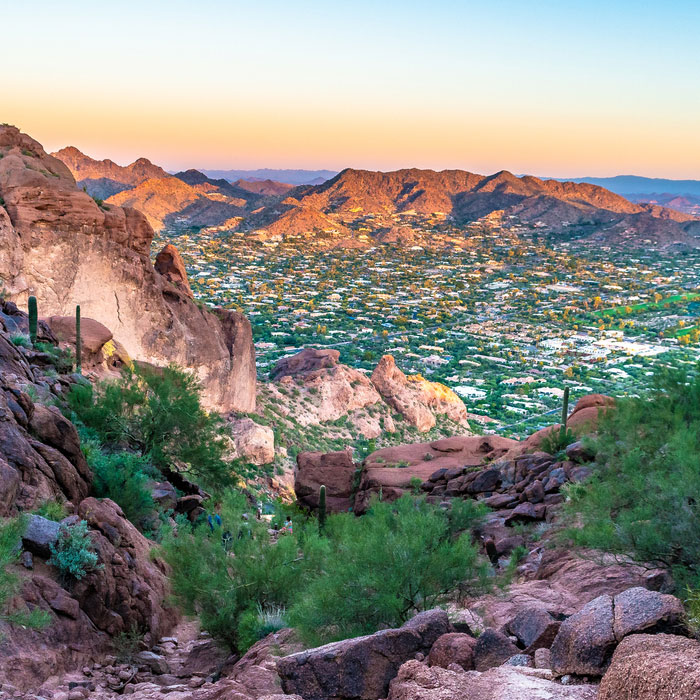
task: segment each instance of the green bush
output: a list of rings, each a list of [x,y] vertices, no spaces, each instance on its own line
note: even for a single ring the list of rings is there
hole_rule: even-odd
[[[21,550],[17,546],[26,527],[26,521],[22,518],[17,518],[0,523],[0,621],[21,625],[25,627],[38,628],[48,625],[50,621],[50,614],[38,608],[26,609],[10,608],[11,603],[20,590],[21,586],[21,579],[18,574],[10,570],[10,566],[17,563]]]
[[[128,519],[142,531],[155,510],[155,504],[147,485],[151,479],[149,472],[153,471],[148,459],[142,456],[127,452],[105,453],[99,448],[94,450],[86,451],[89,465],[94,473],[93,487],[96,497],[109,498],[119,505]]]
[[[10,340],[15,346],[27,348],[31,348],[31,341],[29,336],[23,333],[15,333],[10,336]]]
[[[35,513],[47,519],[57,522],[61,521],[68,515],[64,504],[54,500],[47,500],[40,504]]]
[[[680,371],[667,371],[656,376],[654,389],[649,396],[618,400],[616,409],[607,411],[601,419],[596,447],[598,467],[590,480],[567,488],[569,500],[565,508],[572,525],[565,532],[575,544],[602,549],[641,562],[670,569],[681,591],[686,585],[695,589],[700,586],[700,432],[700,376],[690,377]]]
[[[87,527],[87,522],[83,520],[76,524],[71,526],[62,525],[56,542],[50,544],[51,556],[47,563],[56,567],[65,579],[75,578],[80,581],[88,572],[97,568],[98,557],[94,549]]]
[[[488,567],[480,558],[468,532],[459,533],[474,526],[482,511],[476,504],[454,500],[456,512],[450,513],[419,498],[406,495],[394,503],[375,502],[365,517],[357,518],[348,513],[330,516],[325,531],[332,553],[324,560],[322,572],[310,580],[290,611],[290,621],[296,626],[307,643],[314,644],[370,633],[382,628],[400,625],[417,613],[438,605],[449,593],[480,589],[485,585]]]
[[[297,511],[293,516],[294,535],[281,535],[276,543],[270,540],[266,523],[241,518],[247,507],[244,498],[229,492],[220,510],[224,525],[212,532],[206,523],[192,529],[181,520],[177,535],[171,533],[163,539],[163,555],[172,568],[171,581],[174,594],[187,614],[198,614],[202,628],[240,653],[267,632],[289,622],[297,627],[307,644],[315,644],[377,631],[381,627],[399,625],[418,612],[435,606],[453,592],[478,590],[485,584],[488,567],[479,557],[468,531],[484,511],[471,501],[455,501],[451,513],[428,503],[424,499],[405,496],[392,504],[376,503],[362,519],[348,513],[330,515],[321,537],[314,517],[306,521]],[[231,532],[230,547],[222,547],[222,533]],[[279,510],[279,521],[283,522],[287,509]]]
[[[200,404],[200,388],[195,378],[174,366],[163,368],[144,367],[125,370],[120,380],[100,383],[95,389],[86,385],[74,385],[68,398],[70,407],[81,422],[94,431],[103,445],[130,451],[147,458],[161,470],[173,469],[189,473],[206,484],[221,486],[231,482],[233,477],[231,467],[222,459],[226,448],[224,423],[219,416],[205,411]]]
[[[288,625],[286,615],[286,609],[282,606],[273,605],[265,609],[259,604],[255,608],[246,610],[241,616],[239,624],[239,631],[240,645],[242,649],[247,649],[260,640],[267,636],[284,628]]]
[[[179,519],[177,535],[171,533],[164,537],[162,548],[166,561],[172,566],[171,581],[173,592],[186,613],[198,615],[203,629],[234,650],[243,651],[254,639],[250,617],[260,609],[267,610],[277,606],[287,606],[299,588],[317,568],[317,552],[325,546],[315,528],[306,528],[295,522],[295,534],[282,536],[277,543],[270,542],[266,521],[257,521],[253,516],[248,520],[242,519],[248,505],[242,495],[229,491],[221,504],[222,527],[212,531],[206,522],[191,529],[183,519]],[[221,536],[228,532],[231,537],[229,546],[224,547]],[[304,539],[304,555],[300,556],[299,539]],[[242,620],[245,624],[241,634]]]

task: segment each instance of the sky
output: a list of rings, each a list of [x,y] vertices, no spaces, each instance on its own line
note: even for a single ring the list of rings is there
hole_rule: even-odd
[[[143,155],[170,170],[186,168],[364,168],[389,170],[401,167],[461,168],[485,174],[501,170],[555,177],[627,174],[700,179],[700,2],[696,0],[487,0],[325,0],[152,0],[99,2],[72,0],[0,0],[2,87],[0,91],[0,121],[15,124],[51,150],[72,144],[91,156],[126,164]]]

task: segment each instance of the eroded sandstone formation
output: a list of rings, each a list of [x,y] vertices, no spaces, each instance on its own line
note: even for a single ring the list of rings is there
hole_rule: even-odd
[[[255,407],[255,360],[250,323],[241,313],[222,310],[212,313],[194,303],[174,254],[161,257],[162,274],[155,269],[148,258],[154,232],[142,214],[131,208],[103,204],[77,188],[72,174],[61,161],[47,154],[39,143],[9,125],[0,127],[0,228],[0,279],[8,297],[24,307],[30,294],[38,298],[40,316],[73,316],[75,305],[80,304],[83,315],[104,324],[132,358],[160,365],[173,362],[194,371],[203,384],[203,400],[208,407],[223,411],[231,410],[250,411]]]

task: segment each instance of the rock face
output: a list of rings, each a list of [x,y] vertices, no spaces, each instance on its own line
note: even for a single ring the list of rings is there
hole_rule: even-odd
[[[700,644],[696,641],[674,635],[660,634],[654,635],[636,634],[625,638],[616,649],[610,666],[600,684],[599,700],[696,700],[700,695]]]
[[[639,587],[626,590],[614,597],[603,595],[593,600],[576,613],[563,622],[551,649],[552,669],[559,673],[572,673],[582,675],[603,675],[609,664],[616,646],[627,635],[637,632],[665,632],[686,633],[683,605],[674,596],[662,594]]]
[[[294,490],[299,504],[313,510],[317,509],[319,504],[319,494],[321,485],[326,485],[326,503],[328,512],[341,512],[348,511],[353,505],[353,486],[356,469],[350,450],[329,453],[313,452],[302,452],[297,455],[297,469],[295,475]]]
[[[270,427],[259,425],[249,418],[230,420],[231,432],[237,455],[256,465],[263,465],[271,463],[275,458],[274,433]]]
[[[444,385],[428,381],[419,376],[407,376],[396,366],[393,356],[386,355],[381,358],[371,377],[372,382],[381,395],[383,399],[421,432],[429,430],[436,424],[436,415],[444,414],[451,420],[468,428],[467,410],[460,398]]]
[[[372,438],[381,434],[386,421],[390,421],[389,410],[382,402],[380,396],[366,375],[359,371],[339,363],[339,351],[332,349],[322,349],[306,348],[295,355],[281,359],[273,368],[269,376],[274,380],[267,389],[276,393],[279,401],[294,405],[293,413],[297,422],[305,426],[335,420],[348,415],[352,422],[365,437]],[[366,409],[371,409],[375,415],[370,415]]]
[[[97,659],[110,650],[110,636],[137,626],[150,644],[168,631],[176,619],[176,613],[166,605],[167,581],[164,565],[150,555],[152,545],[128,521],[117,504],[88,497],[92,476],[81,450],[76,428],[57,408],[40,402],[58,401],[70,390],[75,378],[53,372],[45,353],[11,344],[7,333],[23,327],[27,320],[10,302],[0,302],[0,519],[32,511],[48,501],[58,501],[70,515],[63,522],[69,525],[85,518],[101,565],[81,580],[62,587],[56,568],[47,565],[51,544],[58,534],[59,524],[37,515],[29,515],[22,541],[25,555],[33,554],[31,564],[23,571],[21,592],[12,603],[16,609],[39,607],[51,615],[51,625],[38,631],[0,622],[0,678],[9,679],[19,688],[36,687],[50,675],[60,674]]]
[[[323,369],[336,367],[339,363],[340,354],[338,350],[330,349],[305,348],[298,353],[292,356],[283,358],[276,363],[270,373],[271,380],[279,380],[286,376],[294,376],[308,374]]]
[[[449,631],[450,626],[446,613],[438,609],[420,614],[398,629],[383,630],[369,636],[346,640],[282,658],[277,665],[284,692],[300,694],[305,700],[375,700],[386,697],[390,682],[396,675],[401,665],[419,653],[426,654],[437,639]]]
[[[132,358],[156,364],[174,362],[194,371],[202,382],[205,405],[220,410],[255,410],[255,361],[250,324],[242,314],[221,310],[214,314],[197,307],[188,294],[155,270],[148,259],[153,232],[143,215],[132,209],[97,203],[77,187],[70,171],[61,161],[46,154],[40,144],[11,126],[0,127],[0,195],[5,203],[0,212],[0,279],[11,299],[24,306],[29,295],[37,296],[41,316],[72,316],[78,303],[84,316],[95,319],[108,328]]]
[[[158,254],[155,260],[154,266],[157,272],[164,276],[168,281],[180,289],[189,296],[194,297],[190,287],[183,259],[177,249],[171,244],[167,244]]]
[[[458,672],[437,667],[430,668],[424,664],[414,660],[408,662],[401,667],[397,676],[391,683],[388,700],[596,700],[598,687],[590,685],[564,686],[553,681],[552,672],[542,669],[508,666],[493,668],[483,673],[473,672]]]

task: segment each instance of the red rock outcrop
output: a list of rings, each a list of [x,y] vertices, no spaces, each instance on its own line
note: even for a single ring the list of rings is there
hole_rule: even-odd
[[[179,288],[189,296],[194,297],[188,280],[184,262],[178,250],[172,244],[168,244],[157,254],[154,265],[155,269],[171,283]]]
[[[319,496],[321,484],[326,486],[326,500],[328,512],[345,512],[353,507],[353,488],[356,466],[353,461],[351,450],[330,453],[312,452],[302,452],[297,455],[297,468],[295,474],[294,489],[298,504],[310,509],[317,509],[319,504]]]
[[[422,432],[429,430],[436,424],[436,415],[444,414],[451,420],[468,429],[467,410],[460,398],[451,390],[444,385],[426,380],[419,375],[407,376],[397,367],[392,356],[386,355],[381,358],[371,377],[372,382],[385,401],[403,416],[412,425]]]
[[[83,454],[76,428],[58,409],[43,402],[60,401],[75,381],[74,377],[57,373],[46,353],[11,344],[7,334],[25,326],[27,320],[10,302],[0,302],[0,518],[11,517],[34,510],[47,501],[57,501],[70,513],[66,526],[85,518],[100,566],[72,585],[62,586],[56,569],[45,562],[51,552],[49,546],[58,534],[59,524],[34,515],[29,518],[22,540],[28,558],[22,560],[27,569],[12,565],[21,580],[21,592],[12,603],[15,610],[37,607],[50,613],[50,626],[35,631],[18,625],[0,623],[0,676],[20,688],[36,687],[49,676],[66,672],[86,662],[96,661],[109,651],[113,635],[138,627],[147,643],[153,643],[170,629],[177,614],[167,606],[167,580],[164,564],[151,557],[152,544],[135,529],[114,502],[89,497],[92,475]],[[42,332],[51,333],[43,325]]]
[[[94,318],[108,328],[132,358],[155,364],[174,362],[193,371],[202,382],[204,405],[223,411],[231,410],[252,411],[255,405],[255,357],[250,324],[242,314],[221,310],[214,314],[198,307],[187,294],[154,269],[148,258],[153,232],[143,215],[133,209],[101,204],[77,188],[69,170],[61,161],[46,154],[40,144],[11,126],[0,127],[0,195],[6,204],[0,210],[0,279],[11,298],[23,306],[31,293],[37,297],[41,316],[71,316],[79,303],[84,317]]]
[[[381,492],[383,500],[394,500],[413,488],[412,480],[417,479],[425,483],[435,474],[457,477],[468,471],[475,476],[478,472],[476,468],[501,457],[518,443],[514,440],[493,435],[485,436],[455,436],[428,443],[419,443],[383,448],[367,456],[363,463],[363,472],[355,499],[355,512],[364,513],[373,497]],[[495,483],[487,486],[483,491],[492,491],[495,487]],[[460,495],[459,491],[454,491],[453,496]],[[480,492],[471,490],[472,495]],[[500,476],[497,480],[500,485]]]

